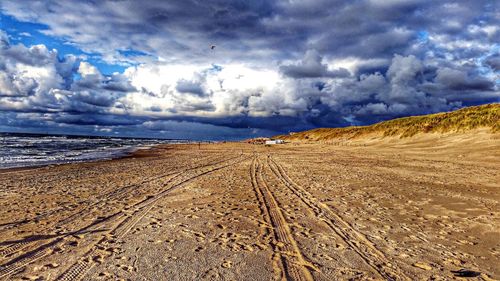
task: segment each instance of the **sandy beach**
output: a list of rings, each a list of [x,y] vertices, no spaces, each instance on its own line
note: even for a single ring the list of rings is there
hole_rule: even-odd
[[[163,145],[117,160],[0,171],[0,280],[361,280],[485,280],[500,279],[500,148],[497,136],[479,132],[460,136],[424,137],[404,141],[362,142],[326,144],[289,144],[269,146],[238,143]]]

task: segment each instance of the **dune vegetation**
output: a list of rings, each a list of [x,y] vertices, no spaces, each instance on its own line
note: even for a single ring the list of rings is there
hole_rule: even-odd
[[[319,128],[306,131],[277,136],[275,138],[298,141],[302,140],[315,141],[320,141],[338,139],[353,139],[369,135],[379,135],[383,137],[396,136],[403,138],[410,137],[422,133],[439,133],[462,132],[479,128],[490,128],[492,133],[496,133],[500,132],[500,103],[494,103],[485,105],[468,107],[450,112],[400,118],[395,119],[378,123],[368,126],[354,126],[342,128]]]

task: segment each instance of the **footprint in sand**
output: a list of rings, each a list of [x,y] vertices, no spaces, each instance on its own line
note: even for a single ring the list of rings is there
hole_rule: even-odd
[[[122,257],[116,257],[117,260],[125,260],[129,259],[125,256],[120,256]]]
[[[152,220],[154,221],[150,222],[148,227],[151,228],[158,228],[162,226],[162,224],[157,220]]]
[[[98,275],[99,279],[100,278],[110,279],[111,278],[111,274],[107,272],[100,272]]]
[[[225,260],[222,264],[221,266],[224,268],[231,268],[233,264],[232,263],[231,261]]]
[[[116,266],[121,269],[128,272],[132,272],[134,268],[132,266],[121,264],[123,265],[117,264]]]
[[[246,251],[252,252],[254,251],[254,247],[251,245],[240,243],[241,248]]]
[[[97,263],[102,264],[104,261],[104,256],[102,255],[97,255],[93,257],[93,261]]]
[[[117,247],[106,247],[108,248],[103,248],[103,250],[111,254],[118,254],[122,251],[121,248]]]
[[[67,244],[67,245],[75,247],[79,245],[79,242],[77,241],[69,241]]]
[[[268,249],[268,245],[258,242],[254,244],[255,246],[261,250],[265,250]]]
[[[206,236],[205,234],[201,232],[197,232],[192,230],[186,229],[182,229],[182,232],[186,233],[189,236],[193,236],[197,238],[199,240],[203,240],[207,237]]]
[[[166,256],[164,260],[168,262],[169,261],[174,261],[178,259],[178,257],[174,256]]]
[[[60,265],[57,263],[51,263],[44,265],[46,268],[52,268],[50,269],[58,268]]]
[[[220,279],[220,275],[217,271],[213,269],[209,269],[203,274],[202,279],[216,280]]]
[[[346,247],[344,245],[340,244],[335,244],[335,248],[338,250],[344,250]]]
[[[326,260],[330,261],[334,259],[333,258],[326,254],[322,254],[316,255],[318,254],[313,254],[313,256],[321,260]]]

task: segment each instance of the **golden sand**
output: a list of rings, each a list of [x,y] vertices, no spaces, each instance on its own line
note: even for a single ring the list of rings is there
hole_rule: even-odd
[[[500,154],[499,141],[495,135],[479,131],[468,135],[424,136],[405,141],[388,139],[329,144],[291,144],[268,146],[237,143],[190,145],[167,145],[143,151],[125,159],[0,172],[0,280],[225,280],[447,280],[464,276],[487,279],[500,279]]]

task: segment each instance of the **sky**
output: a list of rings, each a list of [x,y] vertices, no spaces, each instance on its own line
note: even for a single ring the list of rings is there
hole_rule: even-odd
[[[59,0],[55,1],[1,0],[0,5],[0,131],[175,138],[206,140],[229,140],[272,135],[320,127],[338,127],[370,124],[399,117],[454,110],[463,107],[500,101],[500,1],[492,0],[449,1],[445,0],[233,0],[173,0],[165,1],[143,0]]]

